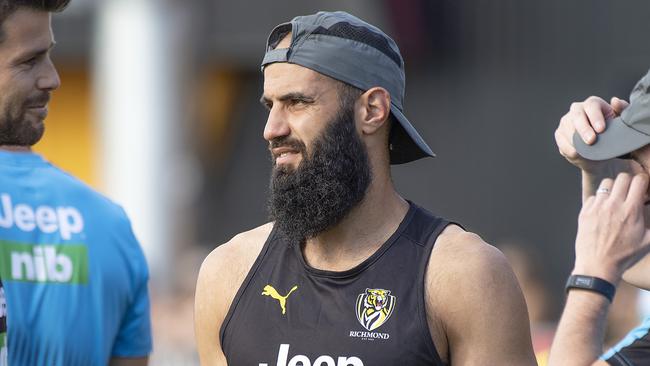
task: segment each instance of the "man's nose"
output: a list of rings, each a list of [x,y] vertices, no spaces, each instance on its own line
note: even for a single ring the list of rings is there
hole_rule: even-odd
[[[37,80],[37,88],[41,90],[48,91],[52,91],[58,89],[61,83],[59,75],[53,63],[48,56],[46,63],[43,67],[43,71]]]
[[[263,135],[265,140],[270,141],[280,137],[288,136],[291,132],[286,117],[279,107],[274,106],[270,109],[268,118],[265,126]]]

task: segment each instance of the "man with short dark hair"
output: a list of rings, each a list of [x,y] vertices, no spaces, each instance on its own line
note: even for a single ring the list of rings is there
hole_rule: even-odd
[[[461,227],[435,216],[398,195],[391,181],[390,164],[405,163],[434,154],[403,113],[404,64],[396,44],[381,30],[345,12],[318,12],[280,25],[271,32],[263,62],[264,90],[261,101],[270,113],[263,134],[268,143],[273,162],[268,209],[273,222],[240,234],[214,250],[204,261],[198,278],[195,305],[195,326],[200,358],[203,365],[329,365],[509,365],[531,365],[535,363],[524,299],[512,272],[501,253]]]
[[[601,357],[606,318],[618,285],[622,279],[639,288],[650,289],[650,220],[648,185],[650,170],[650,71],[637,84],[631,93],[630,104],[614,96],[609,103],[594,95],[581,102],[572,104],[569,112],[562,117],[555,136],[560,153],[571,163],[581,170],[583,205],[579,218],[575,247],[575,265],[566,287],[568,294],[563,314],[550,352],[549,365],[606,365],[623,366],[646,365],[650,362],[650,317]]]
[[[51,93],[60,86],[59,77],[50,57],[54,42],[51,27],[51,12],[63,11],[69,0],[0,0],[0,330],[0,364],[57,366],[116,365],[145,365],[151,350],[151,336],[147,287],[148,273],[143,253],[133,234],[128,218],[121,208],[31,151],[31,147],[42,138]]]

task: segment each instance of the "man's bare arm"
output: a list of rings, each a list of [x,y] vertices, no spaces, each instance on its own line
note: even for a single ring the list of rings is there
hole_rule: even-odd
[[[620,174],[615,180],[605,179],[600,185],[602,192],[585,200],[579,218],[578,232],[575,245],[576,259],[573,274],[596,277],[604,280],[615,286],[620,282],[623,272],[650,251],[650,230],[646,229],[644,217],[644,198],[648,183],[648,176],[638,175],[632,178],[627,174]],[[607,365],[597,360],[602,351],[605,323],[610,300],[596,292],[579,289],[572,289],[569,294],[563,315],[557,330],[550,353],[549,366],[560,365]]]
[[[222,294],[227,285],[223,280],[227,278],[225,274],[220,274],[227,266],[229,254],[225,243],[224,246],[217,247],[203,262],[198,276],[195,297],[195,312],[194,316],[196,341],[201,365],[208,366],[223,366],[227,363],[221,347],[219,336],[221,325],[228,310],[229,304],[224,296],[216,296]]]
[[[451,227],[447,230],[446,238],[434,248],[427,278],[431,280],[427,286],[427,311],[438,312],[445,330],[449,345],[448,363],[455,365],[536,365],[530,333],[529,322],[525,301],[514,274],[502,253],[495,248],[484,243],[477,235],[465,232],[456,227]]]
[[[607,366],[607,363],[598,359],[603,350],[603,340],[607,314],[610,303],[604,296],[594,293],[573,290],[569,293],[558,329],[554,339],[552,350],[548,365],[580,365]]]
[[[206,366],[223,366],[227,364],[220,340],[220,329],[225,317],[238,290],[252,266],[272,228],[272,224],[266,224],[250,231],[239,234],[227,243],[220,246],[213,250],[203,262],[198,276],[195,297],[195,332],[198,351],[201,365]]]

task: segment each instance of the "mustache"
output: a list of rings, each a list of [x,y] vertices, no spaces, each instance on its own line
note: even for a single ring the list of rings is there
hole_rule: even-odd
[[[269,149],[270,151],[275,148],[282,147],[287,147],[292,149],[303,154],[306,150],[306,146],[302,141],[286,136],[276,138],[272,139],[269,143]]]
[[[25,103],[26,106],[38,106],[45,105],[49,103],[51,97],[49,92],[45,92],[33,97],[28,98]]]

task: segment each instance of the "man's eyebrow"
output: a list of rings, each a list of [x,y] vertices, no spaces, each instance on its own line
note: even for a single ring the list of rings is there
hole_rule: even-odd
[[[301,92],[291,92],[281,96],[278,98],[280,101],[293,100],[301,100],[310,101],[314,100],[314,97]]]
[[[55,47],[56,43],[55,41],[52,41],[48,47],[44,48],[40,47],[25,51],[25,52],[21,53],[18,59],[23,59],[28,57],[39,56],[45,54],[49,52]]]
[[[279,101],[296,100],[312,101],[316,98],[313,96],[309,95],[302,92],[289,92],[291,93],[284,94],[277,98]],[[267,98],[266,96],[262,95],[260,99],[260,103],[264,105],[265,105],[271,102],[271,99]]]

